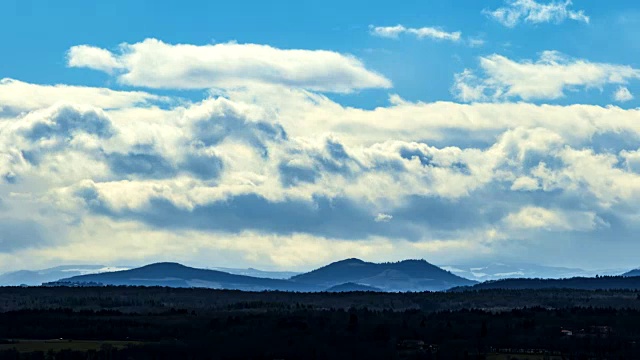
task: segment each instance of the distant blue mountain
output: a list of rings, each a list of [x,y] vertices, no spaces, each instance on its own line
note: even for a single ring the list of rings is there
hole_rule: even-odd
[[[158,286],[177,287],[196,287],[253,291],[262,291],[269,290],[307,292],[328,291],[390,291],[395,292],[418,291],[437,291],[444,290],[457,286],[473,285],[475,282],[455,275],[423,260],[408,260],[395,263],[374,264],[357,259],[349,259],[333,263],[308,273],[295,275],[290,279],[277,279],[242,275],[216,270],[191,268],[177,263],[158,263],[122,271],[64,277],[47,285],[85,286],[90,285]]]
[[[640,269],[636,269],[632,270],[623,274],[622,276],[627,277],[636,277],[640,276]]]
[[[297,283],[312,284],[325,288],[329,288],[346,283],[355,283],[372,287],[385,291],[397,292],[416,291],[439,291],[458,286],[474,285],[476,282],[455,275],[423,260],[409,260],[393,263],[372,263],[363,261],[359,259],[348,259],[333,263],[310,272],[292,277],[291,280]]]
[[[158,263],[123,271],[76,276],[59,280],[56,284],[70,284],[97,283],[105,285],[150,286],[183,287],[196,287],[252,291],[276,290],[283,291],[319,291],[324,289],[312,284],[301,284],[286,280],[261,278],[232,274],[215,270],[191,268],[177,263]]]
[[[212,270],[215,270],[229,273],[231,274],[242,275],[260,278],[283,279],[289,279],[292,277],[300,274],[299,272],[283,271],[265,271],[252,268],[244,269],[233,268],[217,267],[213,267]]]
[[[459,276],[474,280],[481,281],[496,280],[510,278],[537,278],[554,279],[578,277],[594,277],[597,275],[619,275],[622,271],[618,269],[610,269],[586,270],[577,268],[557,267],[525,263],[511,262],[495,262],[491,263],[477,263],[440,266],[444,269],[448,270]]]
[[[63,278],[91,273],[106,272],[123,268],[108,267],[101,265],[66,265],[40,270],[23,270],[5,273],[0,275],[0,286],[17,286],[22,285],[37,286],[43,283],[54,281]]]

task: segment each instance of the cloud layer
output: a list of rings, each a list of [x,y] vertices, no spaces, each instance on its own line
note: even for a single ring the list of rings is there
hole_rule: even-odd
[[[167,250],[179,260],[194,252],[208,254],[218,251],[246,261],[262,258],[263,264],[285,266],[311,260],[309,250],[325,254],[314,261],[332,260],[347,254],[367,254],[372,258],[440,255],[449,260],[501,253],[508,249],[525,254],[529,244],[546,250],[577,237],[592,243],[603,237],[630,245],[640,211],[639,110],[586,105],[556,106],[519,103],[459,104],[451,102],[423,103],[394,98],[392,105],[369,110],[343,106],[320,94],[301,89],[271,84],[231,90],[193,103],[182,103],[160,108],[136,100],[111,103],[100,97],[77,98],[64,87],[44,87],[56,101],[44,101],[35,109],[7,116],[0,123],[0,213],[31,229],[30,236],[9,236],[23,230],[5,231],[0,251],[17,259],[43,254],[69,260],[69,246],[80,259],[92,252],[93,259],[160,259]],[[98,243],[106,236],[118,239],[110,246]],[[335,247],[342,250],[330,254],[317,250]],[[127,239],[150,237],[147,243]],[[88,94],[101,93],[102,89],[91,89]],[[42,86],[22,83],[28,89]],[[20,103],[21,92],[12,101]]]
[[[597,90],[605,93],[607,101],[633,104],[632,84],[640,78],[640,70],[630,66],[577,59],[556,51],[543,51],[538,59],[527,60],[500,54],[481,55],[477,69],[467,69],[454,76],[453,93],[461,102],[407,100],[385,92],[392,87],[392,80],[374,70],[367,62],[346,53],[323,50],[286,49],[256,44],[223,43],[202,45],[164,43],[156,38],[109,48],[78,44],[67,51],[67,66],[104,72],[115,89],[59,84],[35,84],[12,79],[0,80],[0,220],[0,271],[17,267],[44,267],[50,262],[94,262],[131,265],[158,260],[187,261],[195,265],[234,266],[238,263],[270,267],[309,267],[353,255],[384,261],[420,256],[437,263],[464,261],[478,257],[523,259],[529,262],[561,262],[568,253],[580,252],[584,264],[606,257],[623,257],[640,250],[636,237],[640,227],[640,109],[582,104],[560,105],[568,94]],[[589,22],[583,12],[572,10],[570,1],[543,4],[530,0],[513,0],[488,15],[510,27],[522,23],[560,22],[568,19]],[[409,37],[461,42],[462,34],[431,27],[416,28],[397,26],[370,26],[371,35],[387,38]],[[368,89],[379,90],[348,97],[342,95]],[[479,49],[464,48],[461,52],[473,54]]]

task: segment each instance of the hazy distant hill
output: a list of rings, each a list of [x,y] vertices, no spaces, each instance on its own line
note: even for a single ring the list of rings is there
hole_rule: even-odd
[[[555,279],[577,277],[594,277],[597,275],[617,275],[622,272],[618,269],[585,270],[577,268],[557,267],[523,263],[500,263],[496,262],[486,264],[480,263],[476,264],[454,265],[440,266],[444,269],[450,271],[455,274],[466,278],[479,281],[496,280],[510,278],[536,278]]]
[[[176,263],[158,263],[124,271],[78,276],[63,279],[59,282],[76,283],[85,283],[92,282],[107,285],[163,286],[176,287],[198,287],[222,289],[232,289],[250,291],[277,290],[286,291],[318,291],[322,289],[312,284],[300,284],[286,280],[261,278],[239,275],[213,270],[192,268]]]
[[[265,271],[252,268],[244,269],[232,268],[218,267],[214,267],[210,269],[238,275],[242,275],[260,278],[283,279],[288,279],[292,277],[300,274],[299,272],[283,271]]]
[[[344,283],[346,284],[337,285],[330,288],[325,291],[329,292],[382,292],[382,290],[377,288],[360,284],[354,283]]]
[[[122,271],[67,277],[60,279],[57,284],[79,285],[88,284],[146,286],[193,287],[199,287],[253,291],[272,290],[305,292],[326,291],[435,291],[444,290],[457,286],[473,285],[475,282],[455,275],[423,260],[408,260],[396,263],[375,264],[356,259],[349,259],[333,263],[308,273],[297,275],[288,280],[241,275],[215,270],[191,268],[177,263],[159,263]]]
[[[448,289],[457,286],[473,285],[475,282],[455,275],[423,260],[407,260],[395,263],[371,263],[356,259],[339,261],[307,273],[294,276],[291,280],[298,283],[311,284],[327,288],[346,283],[354,283],[374,287],[386,291],[436,291]]]
[[[589,278],[581,277],[562,279],[526,279],[522,278],[516,279],[507,279],[483,282],[472,286],[460,287],[452,289],[452,291],[481,290],[490,289],[506,289],[510,290],[533,289],[567,289],[590,290],[608,290],[617,289],[640,290],[640,277],[606,276],[601,277]]]
[[[636,269],[632,270],[623,274],[622,276],[627,277],[636,277],[640,276],[640,269]]]
[[[57,267],[39,270],[23,270],[5,273],[0,275],[0,286],[16,286],[23,285],[37,286],[43,284],[41,283],[49,282],[68,277],[93,273],[105,272],[119,270],[123,270],[126,268],[106,267],[102,265],[66,265]]]

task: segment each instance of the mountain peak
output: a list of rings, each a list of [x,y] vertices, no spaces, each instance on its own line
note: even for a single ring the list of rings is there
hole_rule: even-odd
[[[381,263],[372,263],[352,258],[336,262],[330,264],[307,273],[298,275],[291,278],[294,282],[315,284],[330,287],[347,283],[354,283],[377,288],[383,290],[395,291],[399,290],[412,291],[439,290],[449,288],[453,284],[473,284],[474,282],[460,277],[431,264],[425,260],[406,260],[397,262]]]
[[[332,264],[362,264],[366,262],[362,260],[357,258],[350,258],[348,259],[347,259],[335,262]]]
[[[189,268],[189,267],[179,263],[175,262],[157,262],[159,263],[154,263],[140,267],[140,269],[182,269]]]

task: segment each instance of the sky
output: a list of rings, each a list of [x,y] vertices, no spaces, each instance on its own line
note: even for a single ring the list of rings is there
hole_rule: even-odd
[[[506,261],[586,268],[635,268],[640,266],[640,92],[640,9],[636,1],[497,0],[363,1],[145,1],[7,0],[0,4],[0,272],[72,264],[139,265],[157,261],[175,261],[194,266],[306,270],[346,257],[385,262],[418,257],[440,265]]]

